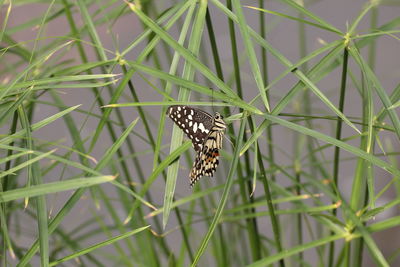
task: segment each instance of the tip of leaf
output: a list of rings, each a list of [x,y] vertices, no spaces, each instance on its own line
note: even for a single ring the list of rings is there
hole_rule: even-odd
[[[115,107],[115,104],[110,104],[106,105],[100,107],[102,108],[106,108]]]
[[[254,183],[252,187],[252,190],[250,194],[250,198],[252,198],[256,188],[256,184]]]
[[[163,236],[157,233],[157,232],[150,228],[151,229],[149,229],[152,234],[157,237],[161,237]]]
[[[10,256],[14,261],[16,258],[15,254],[12,248],[10,248],[9,251]]]
[[[129,223],[132,218],[133,217],[129,216],[124,220],[123,224],[125,225]]]
[[[25,198],[24,201],[24,210],[28,207],[29,203],[29,198]]]
[[[155,211],[159,210],[155,207],[155,206],[150,203],[148,203],[147,206]]]
[[[322,193],[316,193],[314,194],[306,194],[302,195],[303,200],[304,199],[308,199],[312,197],[315,198],[319,198],[325,195]]]
[[[255,112],[255,114],[262,115],[264,115],[264,112],[261,111],[257,109]],[[269,107],[267,107],[267,111],[270,112]]]
[[[97,159],[92,156],[88,155],[86,155],[87,158],[96,164],[98,164],[98,163]]]
[[[119,176],[117,175],[109,175],[111,176],[107,176],[107,179],[110,181],[116,180],[115,179]]]
[[[245,8],[253,9],[261,11],[263,11],[263,9],[256,7],[252,6],[244,5]]]
[[[83,105],[81,104],[77,104],[79,105],[72,106],[71,109],[73,110],[80,107],[81,106]]]
[[[163,230],[165,230],[168,223],[168,217],[167,219],[164,215],[163,218]]]
[[[155,213],[154,215],[154,212],[151,212],[144,217],[146,219],[148,219],[154,217]]]
[[[123,1],[129,6],[129,7],[132,11],[136,11],[137,9],[136,5],[135,4],[130,2],[126,0]]]

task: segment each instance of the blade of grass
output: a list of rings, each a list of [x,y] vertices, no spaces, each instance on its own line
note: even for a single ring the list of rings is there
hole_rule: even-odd
[[[306,24],[322,29],[339,34],[340,36],[341,34],[341,32],[339,32],[336,30],[326,26],[311,22],[300,18],[291,16],[286,14],[274,11],[256,7],[252,6],[245,6],[245,7],[256,10],[271,14],[285,18],[286,18],[302,23]]]
[[[398,101],[387,109],[391,110],[389,109],[394,109],[400,107],[400,101]]]
[[[237,97],[231,97],[217,91],[212,90],[207,87],[201,85],[197,83],[180,78],[166,73],[156,69],[134,62],[129,61],[128,64],[132,67],[141,71],[149,74],[154,77],[157,77],[183,87],[220,100],[242,108],[252,113],[259,114],[259,115],[264,114],[260,110],[253,106],[248,104],[244,101]]]
[[[154,245],[154,239],[150,239],[150,234],[144,234],[146,240],[139,238],[137,239],[139,245],[144,245],[148,251],[152,252],[144,259],[150,264],[157,262],[157,258],[153,257]],[[124,177],[131,190],[134,191],[133,183],[131,179],[131,175],[128,168],[128,165],[125,160],[121,160],[117,161],[123,171],[121,177]],[[96,44],[92,46],[96,49],[98,59],[104,60],[106,48],[102,47],[99,47],[101,41],[94,35],[97,35],[96,29],[92,27],[92,33],[93,39],[97,39]],[[110,135],[113,142],[117,143],[117,135],[110,120],[107,120],[106,123],[108,132]],[[93,92],[99,106],[104,106],[104,101],[101,92],[93,88]],[[117,116],[118,123],[123,129],[127,128],[120,110],[116,109],[115,112]],[[126,140],[129,152],[134,155],[134,150],[131,139],[128,137]],[[136,165],[138,159],[134,158],[133,161],[134,165],[138,171],[139,179],[144,178],[142,174],[140,166]],[[82,47],[78,45],[82,60],[87,63],[87,57]],[[91,20],[91,17],[87,16],[87,8],[82,5],[82,13],[86,20]],[[126,242],[132,255],[137,255],[133,249],[133,246],[130,246],[131,241],[127,238]],[[115,152],[119,158],[125,158],[123,149],[119,149]],[[112,65],[108,70],[101,66],[102,72],[111,72],[116,65]],[[71,27],[75,29],[77,28],[73,20],[72,15],[69,15]],[[114,88],[107,86],[107,89],[110,95],[114,95]],[[165,248],[163,239],[158,239],[159,243],[161,243],[163,249]],[[94,191],[92,195],[97,202],[97,197]],[[108,17],[106,14],[104,22],[108,22]],[[107,205],[108,212],[113,213],[113,210],[108,208]],[[117,216],[114,216],[113,219],[116,224]],[[75,35],[79,36],[76,30]],[[146,122],[144,119],[143,122],[146,126]],[[158,225],[157,220],[155,225]],[[94,108],[95,104],[91,107]],[[89,24],[95,24],[94,22]],[[147,245],[151,245],[148,248]],[[120,62],[118,57],[117,60]]]
[[[308,74],[309,77],[317,77],[322,78],[321,71],[322,67],[326,64],[331,61],[344,49],[344,44],[336,47],[318,63],[312,68]],[[274,108],[271,113],[273,115],[277,115],[281,113],[281,112],[288,104],[301,89],[304,88],[304,83],[298,82],[277,104]],[[259,125],[252,135],[244,145],[241,152],[241,155],[254,143],[268,126],[269,124],[268,120],[265,120]]]
[[[50,235],[57,227],[61,223],[63,219],[70,211],[80,199],[87,189],[81,188],[74,192],[74,193],[53,219],[49,222],[48,231]],[[122,134],[110,148],[105,152],[103,157],[96,166],[94,170],[99,171],[105,167],[112,159],[115,152],[119,149],[123,142],[132,130],[137,123],[138,119],[137,119],[132,122]],[[38,240],[36,240],[21,259],[17,266],[26,266],[34,255],[38,249],[39,245]]]
[[[367,131],[366,150],[364,150],[368,153],[373,154],[374,152],[375,141],[373,139],[376,131],[373,127],[374,119],[374,113],[373,98],[372,93],[373,81],[365,74],[367,73],[363,65],[361,65],[361,70],[364,74],[363,76],[365,80],[365,84],[363,92],[364,92],[363,99],[364,114],[363,119],[365,118],[367,124],[366,131]],[[375,186],[375,182],[373,178],[373,168],[372,164],[368,161],[366,169],[367,173],[368,197],[371,210],[375,207],[375,192],[374,190]]]
[[[239,160],[239,153],[241,148],[244,132],[246,121],[245,119],[242,119],[237,139],[236,147],[234,151],[233,158],[230,166],[229,171],[223,192],[219,203],[215,213],[214,217],[210,226],[199,247],[195,256],[195,260],[191,264],[191,266],[197,266],[201,256],[202,256],[220,220],[228,198],[230,191],[232,185],[234,180],[234,176]]]
[[[328,107],[336,114],[347,124],[357,132],[360,133],[358,129],[350,122],[344,114],[340,112],[332,102],[328,99],[304,73],[297,69],[293,70],[293,72],[308,88],[312,90],[314,94],[320,98],[325,104]],[[294,65],[278,51],[272,47],[269,43],[249,27],[249,32],[255,40],[277,58],[281,63],[287,67]],[[239,22],[236,16],[217,0],[211,0],[216,5],[228,16],[237,23]]]
[[[348,222],[344,228],[343,228],[347,234],[346,240],[352,237],[352,233],[355,229],[359,232],[369,250],[370,255],[374,259],[376,264],[380,266],[389,266],[381,251],[378,247],[371,235],[371,231],[368,230],[360,219],[360,218],[350,207],[345,198],[341,197],[339,192],[335,194],[323,183],[319,180],[313,179],[313,177],[308,177],[309,179],[308,181],[322,192],[332,199],[340,201],[343,211],[346,215]],[[361,151],[361,150],[357,148],[355,149]],[[365,154],[370,155],[362,151]],[[336,196],[339,195],[339,197]]]
[[[388,115],[392,122],[398,139],[400,139],[400,121],[398,116],[394,109],[388,109],[392,104],[390,98],[385,91],[378,79],[374,73],[365,61],[356,48],[351,46],[349,49],[350,54],[355,60],[362,70],[365,70],[365,74],[373,85],[375,90],[382,102],[387,111]]]
[[[109,182],[115,179],[115,176],[101,176],[97,177],[93,177],[79,178],[69,180],[30,186],[29,188],[22,188],[11,190],[4,192],[0,193],[0,203],[16,200],[21,198],[34,197],[59,192],[77,189],[79,188],[88,187],[103,183]]]
[[[5,158],[0,159],[0,164],[4,164],[5,163],[13,160],[28,154],[33,153],[33,151],[28,150],[24,150],[26,151],[23,151],[19,153],[15,154],[11,154],[10,156],[6,156]],[[11,146],[10,148],[12,148]]]
[[[22,79],[33,69],[39,65],[43,64],[46,61],[58,51],[72,43],[71,41],[70,41],[60,45],[53,49],[49,52],[38,58],[27,67],[15,77],[13,81],[4,89],[0,91],[0,100],[2,100],[17,83],[18,81]]]
[[[16,258],[10,236],[7,223],[6,216],[7,206],[3,204],[0,204],[0,223],[1,229],[0,231],[2,235],[3,241],[3,247],[2,251],[4,252],[3,259],[3,265],[6,266],[7,264],[7,249],[12,259]],[[0,160],[1,164],[5,163],[4,171],[10,170],[12,159],[16,159],[29,153],[32,151],[28,151],[14,154],[12,149],[6,149],[7,153],[5,158]],[[13,115],[14,114],[10,128],[10,134],[15,132],[17,124],[18,117],[18,113],[14,111]],[[9,175],[4,180],[4,182],[0,180],[0,192],[1,194],[4,190],[8,190],[9,180]]]
[[[67,256],[60,259],[54,261],[50,263],[50,266],[54,266],[62,263],[69,260],[73,259],[91,252],[95,250],[111,244],[125,238],[127,238],[131,236],[141,232],[149,228],[150,226],[151,225],[143,227],[131,231],[120,235],[109,239],[107,240],[88,247],[84,249]]]
[[[31,87],[26,90],[20,95],[17,98],[11,106],[7,108],[5,112],[3,112],[0,118],[0,125],[1,125],[5,122],[5,118],[14,113],[17,109],[23,102],[23,101],[29,97],[31,93],[32,87]]]
[[[171,164],[168,168],[167,172],[166,185],[164,195],[164,206],[163,219],[163,228],[165,229],[169,218],[171,207],[173,200],[178,173],[179,163],[179,158],[177,161]],[[204,32],[205,17],[207,9],[207,1],[200,1],[195,19],[193,26],[192,31],[189,42],[188,49],[194,56],[198,55],[201,42],[202,33]],[[179,147],[182,142],[183,138],[183,131],[180,130],[178,126],[174,124],[171,139],[170,153]],[[190,81],[194,79],[195,71],[193,67],[190,63],[186,61],[184,67],[183,71],[182,78]],[[178,98],[181,101],[188,101],[190,98],[190,90],[184,88],[180,88]]]
[[[48,266],[49,262],[49,237],[47,216],[47,209],[46,200],[45,196],[39,196],[35,198],[36,206],[36,212],[38,227],[39,235],[40,257],[41,266]],[[34,150],[34,142],[32,137],[32,133],[31,126],[29,122],[28,117],[25,110],[21,104],[18,109],[18,114],[21,121],[21,124],[24,129],[25,133],[26,141],[26,146],[28,150]],[[38,186],[43,183],[41,171],[37,161],[31,164],[27,165],[28,178],[27,185],[25,189],[30,187],[30,178],[32,178],[32,184]],[[28,158],[29,160],[32,154],[28,154]],[[28,200],[26,199],[25,205],[27,205]],[[51,150],[49,154],[53,152]]]
[[[170,16],[172,16],[169,22],[177,20],[188,8],[193,6],[193,4],[196,0],[195,1],[189,0],[190,1],[180,2],[164,13],[160,17],[156,22],[158,25],[162,25]],[[153,34],[152,30],[150,29],[145,29],[144,32],[139,35],[132,44],[131,44],[122,52],[121,53],[121,57],[123,57],[134,48],[149,37],[149,35]],[[164,26],[164,29],[168,29],[168,24]]]
[[[0,173],[0,178],[2,178],[9,175],[17,172],[17,171],[22,169],[33,164],[34,163],[42,159],[47,157],[51,154],[55,152],[57,150],[53,150],[48,152],[34,158],[30,158],[30,159],[25,161],[18,165],[13,167],[6,171]],[[27,150],[27,154],[30,154],[34,152],[31,150]]]
[[[162,106],[179,105],[200,106],[233,106],[231,107],[235,106],[232,104],[221,102],[208,102],[188,101],[173,101],[163,102],[159,101],[161,102],[150,102],[130,103],[123,103],[109,104],[104,106],[104,108],[126,107],[145,106]]]
[[[260,174],[261,172],[265,199],[267,200],[267,204],[268,210],[270,214],[270,219],[276,248],[278,252],[282,252],[283,250],[281,239],[281,231],[279,219],[275,213],[275,208],[272,203],[272,199],[269,179],[267,177],[267,173],[265,169],[260,148],[257,144],[257,150],[258,148],[257,154],[259,154],[258,161],[258,165],[260,169]],[[253,120],[249,119],[250,129],[254,133],[255,124]],[[285,266],[285,262],[282,258],[279,262],[279,266],[283,267]]]
[[[331,242],[345,238],[347,234],[345,233],[346,234],[341,234],[333,235],[321,238],[317,240],[307,243],[291,248],[279,253],[266,257],[265,258],[261,260],[248,265],[246,266],[251,267],[256,267],[267,266],[273,263],[299,253],[315,247],[321,246],[327,244]]]
[[[166,111],[166,107],[163,107],[161,111],[159,124],[158,125],[157,137],[154,148],[153,166],[153,170],[155,170],[161,161],[160,155],[161,145],[162,145],[165,128]],[[188,1],[185,3],[190,3],[190,6],[188,10],[179,35],[178,44],[182,45],[185,43],[192,19],[196,6],[195,2]],[[193,254],[191,246],[189,240],[189,232],[191,231],[191,227],[182,227],[181,230],[183,238],[184,244],[181,249],[181,259],[183,259],[185,248],[188,253],[191,261],[193,260]],[[175,75],[178,68],[180,57],[179,52],[174,52],[168,74]],[[165,94],[170,95],[172,90],[172,85],[170,82],[166,82],[165,87]],[[175,213],[179,224],[183,224],[183,220],[179,209],[175,209]],[[164,101],[169,98],[164,96]],[[189,216],[189,222],[191,217]]]
[[[265,89],[267,91],[271,89],[277,83],[294,70],[302,65],[304,65],[312,59],[320,55],[324,52],[328,51],[332,49],[332,51],[339,46],[344,48],[343,41],[341,40],[337,40],[327,44],[320,48],[313,51],[309,54],[300,59],[298,62],[289,67],[272,81],[271,81]],[[307,75],[314,81],[316,81],[316,78],[321,79],[320,77],[316,77],[316,75],[313,75],[313,72],[308,72]],[[255,97],[249,102],[250,104],[254,102],[258,99],[259,95]],[[320,63],[317,63],[316,66],[320,65]]]
[[[94,24],[91,16],[88,10],[85,2],[81,0],[77,0],[76,2],[78,7],[81,14],[81,16],[85,24],[90,36],[93,43],[95,44],[96,50],[95,50],[98,54],[102,61],[107,61],[107,58],[104,47],[101,42],[100,38],[97,32],[96,28]]]
[[[2,255],[3,261],[1,262],[6,263],[6,257],[7,259],[6,253],[7,249],[12,259],[16,258],[10,236],[7,224],[7,222],[5,214],[5,206],[1,204],[0,209],[0,219],[1,219],[0,223],[1,227],[0,231],[2,235],[3,243],[3,249],[4,255]],[[2,187],[0,183],[0,192],[2,192]]]
[[[112,78],[119,76],[121,74],[93,74],[91,75],[83,75],[65,76],[61,76],[31,80],[16,83],[10,88],[7,89],[10,91],[8,94],[12,94],[12,91],[18,89],[29,87],[34,86],[32,87],[39,86],[44,86],[41,88],[46,88],[46,86],[55,83],[73,82],[77,82],[91,80],[103,79]],[[4,90],[5,88],[0,87],[0,90]]]
[[[112,97],[109,103],[114,104],[119,99],[123,92],[123,91],[130,82],[131,77],[132,77],[136,70],[130,69],[132,70],[127,71],[124,68],[124,78],[118,86],[113,92]],[[95,134],[92,140],[89,151],[91,151],[93,147],[96,143],[98,139],[102,129],[108,120],[110,116],[112,110],[110,109],[104,112],[101,120],[98,126]],[[152,39],[150,43],[142,51],[138,57],[136,62],[140,63],[146,59],[149,54],[153,51],[155,47],[159,42],[160,38],[156,36],[156,37]],[[181,14],[187,9],[187,5],[183,5],[182,7],[167,24],[164,29],[168,30],[171,26],[172,27]],[[137,41],[141,40],[141,38],[138,38]],[[141,116],[143,121],[145,118]],[[119,56],[122,57],[124,53]],[[130,50],[126,49],[125,52]],[[133,45],[129,46],[133,48]],[[138,111],[141,112],[141,110]],[[138,42],[133,42],[136,43]]]
[[[156,142],[154,150],[153,165],[153,171],[159,163],[159,158],[161,147],[163,140],[165,126],[166,112],[167,108],[163,106],[160,115],[160,119],[157,130],[157,135]],[[196,6],[192,2],[189,8],[182,26],[181,29],[178,40],[178,44],[183,45],[187,38],[187,34],[189,30],[192,19]],[[180,58],[180,54],[175,51],[170,65],[168,74],[175,75],[178,68]],[[166,94],[170,96],[172,89],[172,83],[167,81],[164,89]],[[165,104],[166,97],[164,97],[164,102]]]
[[[90,71],[99,67],[106,66],[113,64],[116,61],[112,60],[107,60],[109,61],[95,61],[91,62],[81,63],[78,65],[76,65],[64,68],[59,70],[54,73],[54,76],[60,76],[77,75],[86,72]],[[111,75],[109,74],[101,74],[104,75]],[[90,74],[88,75],[92,75],[94,74]]]
[[[290,209],[280,210],[275,212],[276,215],[299,214],[304,213],[308,213],[311,215],[315,216],[315,214],[326,211],[331,211],[337,209],[340,205],[339,206],[336,202],[335,204],[306,208],[294,209]],[[257,212],[244,214],[234,215],[224,214],[225,216],[221,218],[221,222],[225,222],[227,221],[231,222],[235,221],[239,221],[243,219],[266,216],[270,216],[272,214],[268,211],[260,211],[262,212]],[[343,232],[342,228],[341,230],[340,228],[341,232]],[[247,207],[244,208],[247,209]],[[269,201],[264,201],[267,202]]]
[[[100,121],[97,126],[95,133],[91,141],[88,151],[92,151],[94,147],[97,143],[98,139],[102,133],[102,130],[104,126],[108,123],[108,119],[111,113],[112,109],[105,109],[102,115],[102,117]],[[122,80],[114,90],[110,103],[113,103],[117,101],[123,92],[123,91],[130,80],[131,76],[133,75],[134,71],[132,68],[128,73],[125,74],[123,79]]]
[[[258,88],[260,92],[261,98],[267,111],[270,111],[269,101],[265,92],[264,87],[265,87],[255,52],[250,35],[248,31],[248,26],[240,4],[240,0],[233,0],[233,6],[235,9],[237,15],[239,27],[241,32],[245,48],[246,53],[252,70],[252,72]]]
[[[9,21],[9,16],[11,12],[12,6],[12,1],[8,2],[8,7],[6,13],[2,22],[2,27],[0,33],[0,43],[2,43],[4,33],[7,27],[8,19]],[[3,7],[4,1],[1,1],[0,3],[0,7]]]
[[[281,253],[276,254],[265,258],[247,266],[250,267],[267,266],[279,260],[290,256],[295,255],[302,251],[315,247],[324,245],[328,243],[348,237],[349,233],[342,233],[344,234],[339,234],[332,236],[328,236],[305,244],[291,248]],[[395,227],[399,225],[399,216],[392,218],[385,221],[376,223],[369,226],[366,228],[371,232],[378,232],[388,228]],[[361,236],[358,232],[353,234],[351,234],[351,238],[357,238]]]
[[[140,196],[144,196],[144,195],[149,189],[152,183],[155,181],[159,174],[173,162],[184,152],[190,147],[191,143],[190,141],[187,141],[184,143],[173,152],[168,155],[157,167],[152,173],[146,181],[141,190],[139,193]],[[125,218],[125,223],[129,222],[132,218],[135,211],[138,207],[140,203],[136,200],[133,204],[131,209],[126,219]]]
[[[342,70],[341,83],[339,101],[339,109],[342,113],[344,110],[344,104],[346,89],[347,72],[348,60],[348,51],[346,46],[343,55],[343,65]],[[339,184],[339,168],[340,148],[337,146],[335,146],[334,154],[333,171],[333,179],[334,187],[338,188]],[[335,251],[335,242],[330,243],[329,253],[328,266],[332,267],[334,263]],[[341,140],[342,132],[342,121],[339,117],[336,124],[336,133],[335,137],[337,140]],[[336,216],[338,210],[334,209],[332,212],[333,216]],[[334,231],[330,233],[334,236]]]
[[[400,176],[400,170],[396,169],[390,164],[358,148],[345,143],[341,141],[326,135],[299,125],[290,122],[279,118],[275,116],[264,114],[264,117],[272,122],[276,123],[293,130],[301,133],[315,138],[339,147],[357,156],[361,157],[375,165],[392,174],[396,176]]]
[[[129,6],[131,9],[141,20],[144,23],[165,41],[169,45],[183,57],[195,68],[199,71],[227,95],[231,97],[237,97],[228,86],[224,83],[208,68],[197,59],[190,51],[179,44],[167,33],[160,27],[156,24],[149,18],[138,8],[133,4],[129,2]]]
[[[30,125],[31,130],[32,132],[37,130],[43,127],[60,118],[66,114],[69,113],[79,107],[81,105],[76,105],[64,110],[49,117],[37,123]],[[24,130],[21,130],[9,136],[0,139],[0,144],[7,144],[11,142],[15,139],[20,138],[24,136]]]
[[[379,4],[379,1],[368,1],[365,6],[360,13],[349,27],[348,32],[349,35],[353,35],[357,27],[360,22],[371,9],[375,7]]]
[[[302,6],[296,2],[289,0],[278,0],[282,2],[283,2],[289,6],[290,6],[297,10],[299,13],[304,14],[304,16],[308,17],[314,20],[324,27],[327,28],[331,29],[332,32],[336,32],[338,34],[342,36],[345,34],[341,32],[341,31],[329,23],[324,20],[313,13],[306,9]]]

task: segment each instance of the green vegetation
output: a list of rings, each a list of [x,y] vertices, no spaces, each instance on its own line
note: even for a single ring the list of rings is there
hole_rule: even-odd
[[[1,225],[0,266],[53,266],[68,263],[85,266],[333,266],[363,266],[367,261],[383,267],[398,262],[400,248],[393,246],[389,252],[379,245],[379,232],[399,230],[400,218],[393,213],[400,203],[400,171],[398,165],[400,130],[400,82],[388,89],[376,58],[392,56],[376,44],[384,37],[399,45],[400,17],[385,16],[388,7],[400,10],[398,1],[367,0],[358,13],[342,30],[310,10],[322,1],[273,0],[269,1],[209,0],[164,1],[38,0],[22,1],[0,0],[0,219]],[[181,104],[221,112],[228,125],[222,156],[215,178],[202,178],[191,191],[187,177],[193,162],[193,152],[182,131],[166,118],[167,106]],[[294,62],[273,42],[275,31],[282,24],[297,27],[295,32],[287,31],[279,34],[291,34],[291,50],[300,55]],[[308,38],[310,32],[329,37],[315,45]],[[280,71],[270,69],[276,65]]]

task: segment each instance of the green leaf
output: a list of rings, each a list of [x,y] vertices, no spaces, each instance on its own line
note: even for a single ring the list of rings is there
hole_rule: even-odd
[[[242,119],[236,145],[231,163],[223,192],[214,216],[210,226],[206,234],[202,240],[198,250],[195,256],[195,258],[191,265],[192,266],[197,266],[201,256],[202,256],[219,222],[226,204],[233,182],[239,160],[239,154],[242,144],[246,120]]]
[[[62,263],[63,262],[70,260],[89,253],[95,250],[114,243],[120,240],[124,239],[141,232],[149,228],[150,226],[151,225],[143,227],[142,227],[109,239],[105,241],[97,243],[98,244],[93,245],[62,258],[54,261],[50,263],[50,266],[54,266]]]
[[[30,125],[31,131],[35,131],[47,125],[69,113],[79,107],[81,105],[77,105],[66,109],[47,118],[37,123]],[[7,144],[14,141],[15,139],[20,138],[24,136],[24,130],[21,130],[9,136],[0,139],[0,144]]]
[[[235,9],[237,15],[239,27],[242,35],[246,53],[251,67],[252,71],[254,77],[258,88],[260,92],[261,98],[267,111],[270,112],[270,107],[268,98],[264,88],[264,83],[259,66],[256,55],[250,35],[248,29],[248,25],[242,10],[241,5],[239,0],[233,0],[233,5]]]
[[[0,203],[5,202],[16,200],[22,198],[34,197],[44,195],[65,191],[72,190],[80,188],[87,187],[103,183],[109,182],[115,179],[115,176],[101,176],[97,177],[92,177],[80,178],[63,181],[49,183],[38,185],[33,185],[27,188],[21,188],[0,193]]]
[[[400,170],[394,167],[390,164],[358,148],[350,145],[334,138],[321,133],[293,123],[286,121],[275,116],[264,114],[265,118],[270,121],[281,125],[285,127],[301,133],[331,144],[339,147],[355,155],[360,157],[385,170],[391,173],[396,176],[400,177]]]

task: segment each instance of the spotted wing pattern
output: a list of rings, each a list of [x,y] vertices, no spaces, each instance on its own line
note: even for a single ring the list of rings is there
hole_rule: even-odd
[[[179,105],[175,105],[169,107],[167,111],[168,116],[178,125],[192,142],[195,151],[200,151],[204,142],[210,131],[213,125],[213,117],[209,114],[201,110],[192,108],[187,106]]]
[[[203,176],[213,176],[219,163],[219,151],[222,147],[222,142],[223,132],[219,131],[214,131],[212,129],[204,144],[202,150],[198,152],[192,168],[190,174],[190,186],[193,187],[196,182]]]
[[[222,140],[226,126],[220,114],[216,113],[214,117],[204,111],[185,106],[177,106],[169,106],[167,113],[172,120],[181,128],[192,141],[194,148],[197,153],[193,166],[190,173],[190,184],[191,188],[202,176],[213,176],[219,163],[219,151],[222,147]]]

